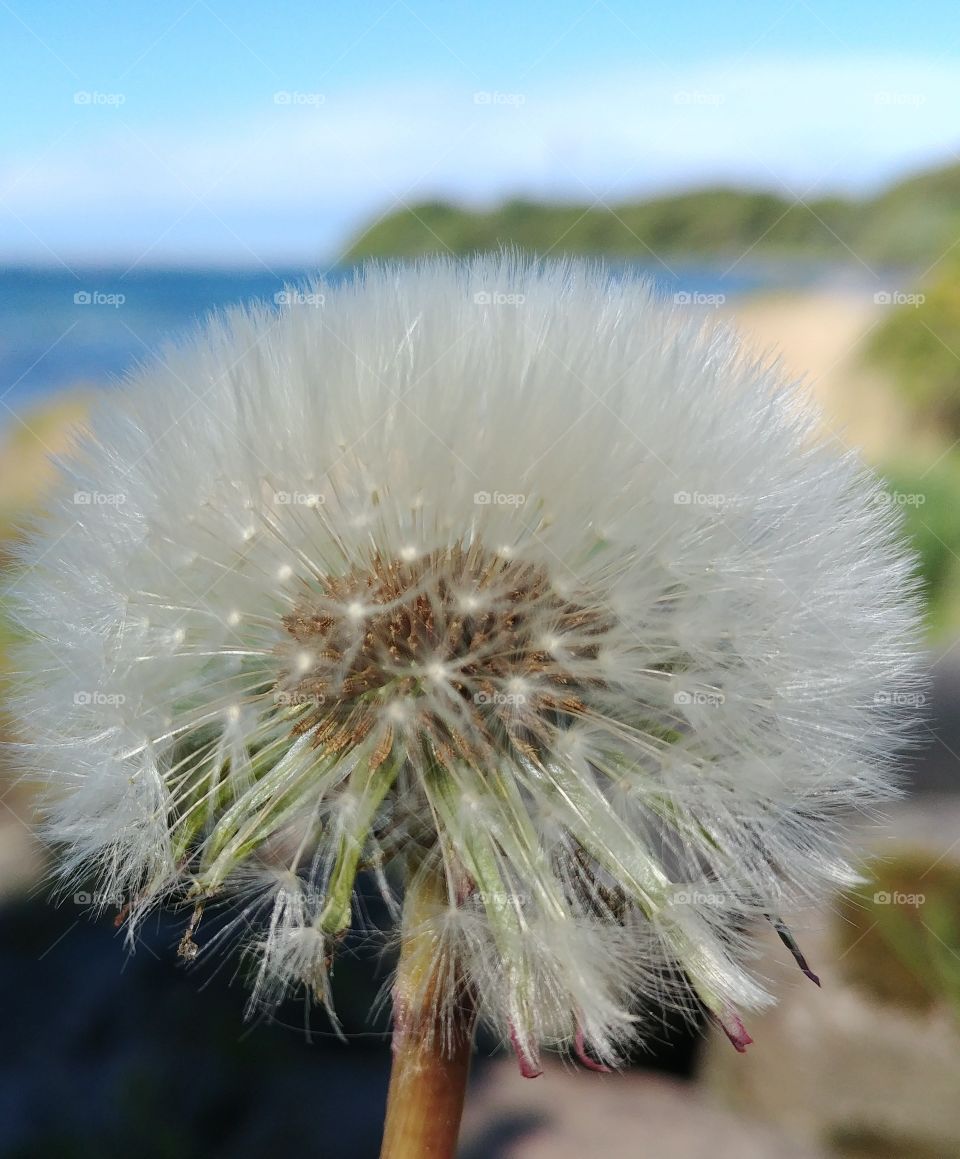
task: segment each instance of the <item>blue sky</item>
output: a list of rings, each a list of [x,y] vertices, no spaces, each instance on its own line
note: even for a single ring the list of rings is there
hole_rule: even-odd
[[[436,195],[482,205],[515,194],[603,204],[656,191],[720,181],[750,182],[802,200],[826,191],[865,191],[914,168],[960,159],[960,23],[948,3],[902,4],[800,2],[648,4],[603,0],[470,4],[399,0],[376,3],[250,3],[245,0],[193,0],[167,4],[0,0],[0,259],[60,264],[99,262],[143,265],[212,262],[253,266],[330,260],[359,226],[388,209]]]

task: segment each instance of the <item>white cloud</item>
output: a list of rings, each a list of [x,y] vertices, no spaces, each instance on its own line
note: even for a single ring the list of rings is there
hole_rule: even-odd
[[[620,199],[713,181],[746,182],[797,194],[868,188],[914,167],[954,159],[960,76],[950,65],[910,58],[837,58],[817,61],[781,60],[718,63],[675,70],[644,68],[629,76],[569,78],[564,84],[493,89],[431,85],[374,91],[294,94],[288,103],[275,103],[272,91],[225,122],[198,115],[193,124],[159,127],[139,123],[133,101],[114,109],[73,108],[58,137],[0,168],[0,247],[5,256],[52,256],[43,246],[68,260],[132,260],[149,248],[146,260],[229,258],[236,261],[308,261],[333,252],[345,235],[383,209],[435,195],[482,203],[516,194],[577,200]]]

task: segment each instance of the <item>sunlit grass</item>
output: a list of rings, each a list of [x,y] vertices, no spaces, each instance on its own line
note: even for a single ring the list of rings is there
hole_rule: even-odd
[[[960,453],[949,452],[933,463],[905,462],[882,469],[891,503],[904,512],[904,530],[917,554],[928,627],[931,640],[948,639],[960,632]]]
[[[944,1005],[960,1020],[960,866],[945,858],[931,865],[930,853],[908,852],[872,863],[865,872],[868,883],[840,899],[838,929],[840,960],[847,979],[881,1002],[922,1013]]]
[[[22,416],[9,417],[0,435],[0,522],[0,547],[16,535],[23,519],[41,500],[44,493],[53,481],[57,471],[56,459],[67,450],[88,409],[88,398],[80,393],[69,393]]]

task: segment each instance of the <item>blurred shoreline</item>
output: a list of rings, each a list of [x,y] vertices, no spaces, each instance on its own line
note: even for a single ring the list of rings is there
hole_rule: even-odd
[[[876,461],[895,447],[905,414],[895,395],[856,364],[863,339],[883,320],[887,307],[877,303],[868,285],[828,279],[826,267],[810,288],[777,285],[772,289],[759,288],[751,277],[732,290],[717,273],[698,266],[672,284],[661,280],[658,287],[668,302],[672,296],[705,319],[731,320],[741,333],[746,350],[757,355],[780,358],[787,373],[807,384],[836,432]],[[6,414],[0,416],[0,459],[5,465],[0,492],[0,512],[7,512],[27,503],[51,475],[44,457],[61,453],[94,390],[114,383],[120,375],[170,338],[187,333],[218,302],[189,296],[180,310],[155,311],[150,303],[140,303],[138,317],[152,316],[148,330],[153,342],[129,333],[124,311],[134,305],[128,301],[117,307],[89,307],[111,311],[112,318],[96,319],[84,344],[84,368],[71,374],[66,368],[46,378],[39,368],[8,389]],[[11,326],[6,343],[7,362],[39,358],[33,347],[41,336]],[[24,352],[13,357],[11,334],[19,333]],[[99,334],[101,364],[92,366]],[[208,289],[226,291],[230,277]],[[124,361],[128,341],[138,348]],[[240,291],[228,302],[249,300]],[[160,329],[162,322],[170,322],[171,330]],[[122,342],[115,330],[127,332]]]
[[[243,303],[260,302],[268,308],[281,308],[291,291],[303,290],[320,275],[334,284],[351,275],[353,266],[334,266],[270,271],[85,269],[75,272],[29,267],[0,269],[0,318],[0,396],[6,409],[0,408],[0,432],[31,406],[81,383],[112,383],[168,343],[188,337],[208,315]],[[909,283],[906,271],[871,272],[832,260],[783,260],[748,258],[737,261],[629,261],[606,259],[613,273],[651,278],[659,295],[691,309],[723,310],[759,296],[836,294],[872,303],[874,294]]]

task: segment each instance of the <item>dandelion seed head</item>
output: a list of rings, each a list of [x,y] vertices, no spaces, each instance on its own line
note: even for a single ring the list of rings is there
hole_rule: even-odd
[[[509,256],[366,270],[350,283],[323,287],[324,309],[236,310],[142,370],[102,404],[49,512],[23,552],[18,614],[31,636],[20,650],[21,690],[15,705],[24,770],[48,786],[48,834],[62,843],[64,878],[95,868],[107,893],[125,895],[131,924],[164,900],[235,899],[260,1006],[301,985],[330,1008],[330,969],[346,933],[361,920],[356,877],[373,874],[394,913],[402,890],[429,870],[444,880],[447,899],[436,919],[442,1014],[467,986],[479,1011],[533,1074],[544,1046],[613,1065],[645,1031],[645,1003],[707,1008],[741,1046],[747,1040],[737,1013],[770,1001],[752,970],[756,922],[849,881],[841,818],[889,793],[894,754],[916,718],[901,703],[919,688],[913,564],[899,545],[897,514],[857,459],[820,436],[808,403],[770,367],[747,359],[728,330],[705,331],[636,282],[578,264],[534,265]],[[74,508],[77,489],[123,496],[123,502]],[[493,285],[514,304],[478,306]],[[208,406],[195,408],[195,383],[204,382]]]

